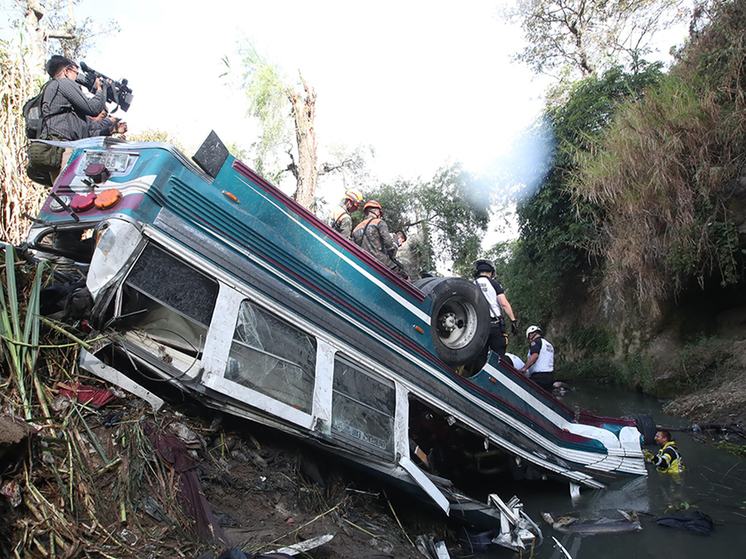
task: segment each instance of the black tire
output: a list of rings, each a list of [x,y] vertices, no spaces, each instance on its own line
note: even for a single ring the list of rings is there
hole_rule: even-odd
[[[655,443],[655,436],[657,432],[657,427],[655,422],[651,416],[647,414],[640,414],[635,417],[635,423],[643,438],[644,445],[651,445]]]
[[[413,281],[412,284],[413,285],[422,291],[426,293],[426,286],[434,282],[435,281],[445,279],[440,277],[429,277]]]
[[[489,306],[480,289],[472,282],[465,279],[453,278],[427,278],[414,283],[422,292],[433,300],[433,308],[431,314],[431,336],[437,354],[444,363],[454,367],[462,366],[472,361],[482,353],[487,342],[490,330],[490,319]]]

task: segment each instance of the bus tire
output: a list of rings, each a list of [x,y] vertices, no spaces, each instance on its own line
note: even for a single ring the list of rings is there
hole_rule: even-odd
[[[655,436],[657,432],[657,427],[655,422],[650,414],[640,414],[635,417],[635,423],[642,436],[645,445],[651,445],[655,443]]]
[[[482,353],[487,342],[490,331],[490,314],[488,304],[479,287],[472,282],[462,278],[449,277],[451,278],[426,278],[413,284],[434,301],[431,316],[431,337],[438,357],[446,364],[456,368],[472,361]]]

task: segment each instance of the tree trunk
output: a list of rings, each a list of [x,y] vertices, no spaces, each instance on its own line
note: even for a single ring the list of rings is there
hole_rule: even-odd
[[[27,35],[29,39],[29,50],[26,56],[28,70],[34,78],[42,79],[44,76],[44,71],[46,59],[46,40],[45,31],[42,26],[41,21],[44,16],[44,13],[38,0],[28,0],[25,18],[25,26]]]
[[[29,41],[29,52],[25,57],[29,70],[33,77],[45,81],[45,72],[47,40],[51,38],[71,40],[75,38],[75,20],[73,0],[68,0],[67,5],[68,18],[63,30],[45,29],[42,20],[45,14],[39,0],[27,0],[25,16],[25,28]],[[66,47],[65,54],[68,58],[72,58],[72,54]]]
[[[301,75],[301,81],[305,91],[305,96],[291,91],[288,96],[292,106],[292,113],[295,125],[298,150],[297,179],[297,189],[293,198],[305,208],[312,209],[315,199],[315,193],[318,181],[317,154],[317,145],[314,126],[316,94],[314,88],[309,86]]]

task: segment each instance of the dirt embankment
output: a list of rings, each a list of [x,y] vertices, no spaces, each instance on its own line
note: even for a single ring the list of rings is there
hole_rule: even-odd
[[[436,542],[446,537],[444,518],[435,511],[418,509],[358,472],[335,463],[293,439],[257,425],[199,407],[182,409],[190,415],[183,415],[170,408],[155,414],[137,398],[120,393],[119,398],[95,410],[59,396],[54,403],[60,415],[68,420],[38,434],[26,428],[22,419],[0,417],[1,450],[20,443],[31,453],[11,452],[22,461],[2,471],[2,487],[16,487],[17,500],[0,498],[0,557],[11,556],[15,548],[25,557],[47,557],[54,548],[59,557],[95,556],[132,557],[216,557],[226,548],[242,549],[248,557],[329,534],[334,538],[311,552],[316,559],[347,558],[420,558],[414,543],[417,535],[439,532]]]
[[[714,339],[701,343],[671,359],[667,367],[661,367],[659,382],[673,387],[677,392],[673,399],[665,408],[666,413],[683,416],[695,423],[708,423],[746,427],[746,340],[730,340]]]
[[[726,380],[720,385],[695,391],[689,394],[677,397],[664,407],[664,412],[685,417],[695,423],[708,423],[746,427],[746,370],[742,377]]]

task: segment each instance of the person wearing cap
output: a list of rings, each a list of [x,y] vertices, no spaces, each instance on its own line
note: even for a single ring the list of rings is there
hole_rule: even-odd
[[[387,267],[404,279],[409,279],[403,268],[393,256],[396,250],[391,234],[386,223],[383,219],[383,213],[381,204],[374,200],[370,200],[364,206],[364,220],[352,231],[351,240],[378,260]]]
[[[357,210],[362,199],[362,195],[357,190],[346,190],[342,204],[333,210],[331,214],[331,227],[345,237],[349,239],[352,231],[352,223],[351,214]]]
[[[392,260],[394,261],[401,271],[400,275],[409,279],[409,273],[406,269],[406,267],[397,257],[398,252],[404,242],[405,243],[407,240],[407,236],[405,232],[400,229],[395,232],[392,236],[392,240],[394,245],[394,249],[390,255]]]
[[[403,230],[398,230],[392,234],[392,239],[394,248],[391,254],[392,259],[395,259],[397,253],[402,244],[406,241],[407,237]]]
[[[494,264],[489,260],[481,259],[474,262],[474,282],[481,290],[490,307],[490,334],[482,358],[485,362],[489,348],[502,357],[505,355],[508,343],[508,337],[503,314],[511,320],[511,328],[514,335],[518,332],[517,322],[511,306],[504,292],[503,286],[494,279],[495,269]]]
[[[397,230],[392,237],[395,247],[398,249],[407,239],[406,233],[402,230]]]
[[[540,327],[532,325],[528,327],[526,334],[529,344],[528,360],[519,370],[547,391],[551,391],[555,380],[554,367],[554,346],[542,337]]]

